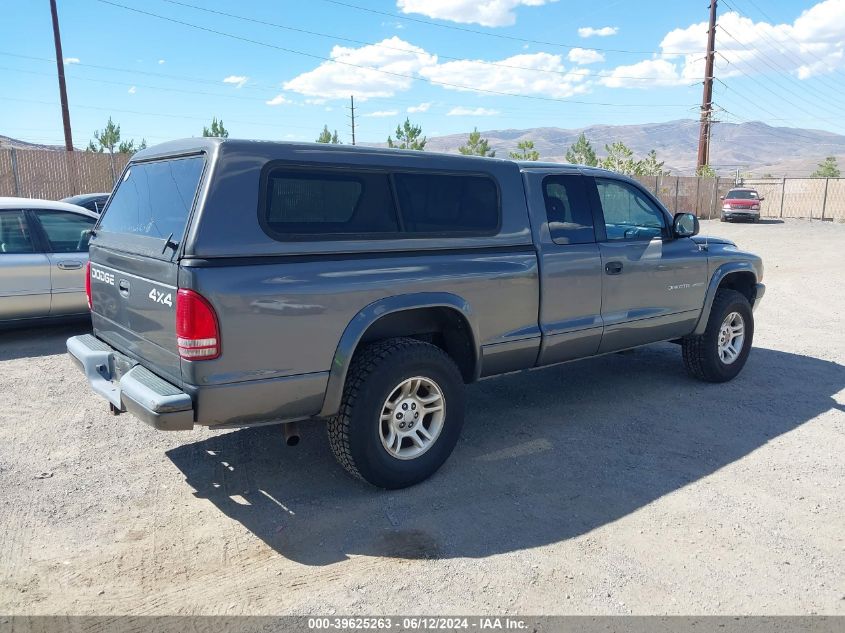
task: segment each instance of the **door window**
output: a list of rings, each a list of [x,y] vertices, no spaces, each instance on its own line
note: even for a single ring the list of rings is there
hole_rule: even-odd
[[[603,211],[608,241],[648,241],[657,237],[663,237],[666,231],[665,214],[654,203],[635,187],[625,182],[608,179],[596,178],[596,183]]]
[[[23,254],[35,252],[34,246],[25,215],[22,211],[0,211],[0,254]]]
[[[558,244],[582,244],[595,242],[594,223],[583,176],[570,176],[550,176],[545,178],[543,182],[543,191],[549,229],[552,240]]]
[[[47,238],[52,253],[64,253],[87,252],[90,232],[94,225],[96,219],[73,213],[61,211],[38,210],[37,216]]]

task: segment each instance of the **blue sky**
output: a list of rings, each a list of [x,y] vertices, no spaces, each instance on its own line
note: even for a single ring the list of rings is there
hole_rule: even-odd
[[[643,123],[698,117],[707,12],[705,0],[654,1],[608,0],[308,0],[302,1],[144,0],[58,0],[75,146],[83,148],[110,115],[121,125],[124,138],[146,138],[149,143],[199,134],[214,116],[221,117],[233,137],[312,141],[325,123],[349,142],[348,94],[356,94],[359,142],[382,142],[407,115],[431,135],[490,129]],[[773,125],[824,129],[845,134],[845,69],[845,0],[724,0],[720,2],[715,100],[719,119],[734,122],[761,120]],[[49,7],[46,0],[21,1],[0,23],[0,134],[42,143],[61,143],[62,134]],[[167,17],[170,22],[126,7]]]

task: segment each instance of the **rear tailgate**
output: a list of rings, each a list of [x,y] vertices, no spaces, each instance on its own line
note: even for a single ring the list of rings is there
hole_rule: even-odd
[[[178,384],[182,383],[175,327],[178,262],[176,256],[193,208],[205,164],[202,154],[129,164],[95,230],[90,249],[90,267],[93,327],[95,335],[156,373]]]

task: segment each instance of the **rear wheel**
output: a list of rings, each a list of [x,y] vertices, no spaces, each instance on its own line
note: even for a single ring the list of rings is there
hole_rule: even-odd
[[[357,353],[350,368],[339,413],[328,421],[329,442],[337,460],[351,474],[376,486],[389,489],[402,488],[421,482],[436,472],[452,452],[460,434],[464,415],[464,387],[461,375],[453,360],[439,347],[413,339],[395,338],[369,345]]]
[[[733,379],[742,369],[750,352],[754,330],[753,312],[747,298],[737,291],[726,289],[719,289],[716,294],[705,331],[702,335],[693,335],[685,337],[682,342],[683,358],[686,369],[693,377],[710,382],[723,382]]]

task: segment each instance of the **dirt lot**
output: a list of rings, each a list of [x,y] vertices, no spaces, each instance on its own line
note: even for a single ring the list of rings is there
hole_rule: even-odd
[[[757,314],[755,349],[743,374],[731,384],[705,386],[686,377],[677,347],[671,344],[483,382],[470,388],[468,417],[462,440],[447,465],[429,483],[389,494],[353,481],[334,463],[321,425],[306,426],[299,448],[283,447],[278,429],[165,434],[125,416],[113,418],[64,355],[64,340],[83,326],[0,333],[0,612],[27,614],[309,614],[313,613],[714,614],[845,614],[845,294],[842,269],[845,225],[792,221],[742,225],[705,223],[703,233],[728,236],[765,257],[768,292]]]

